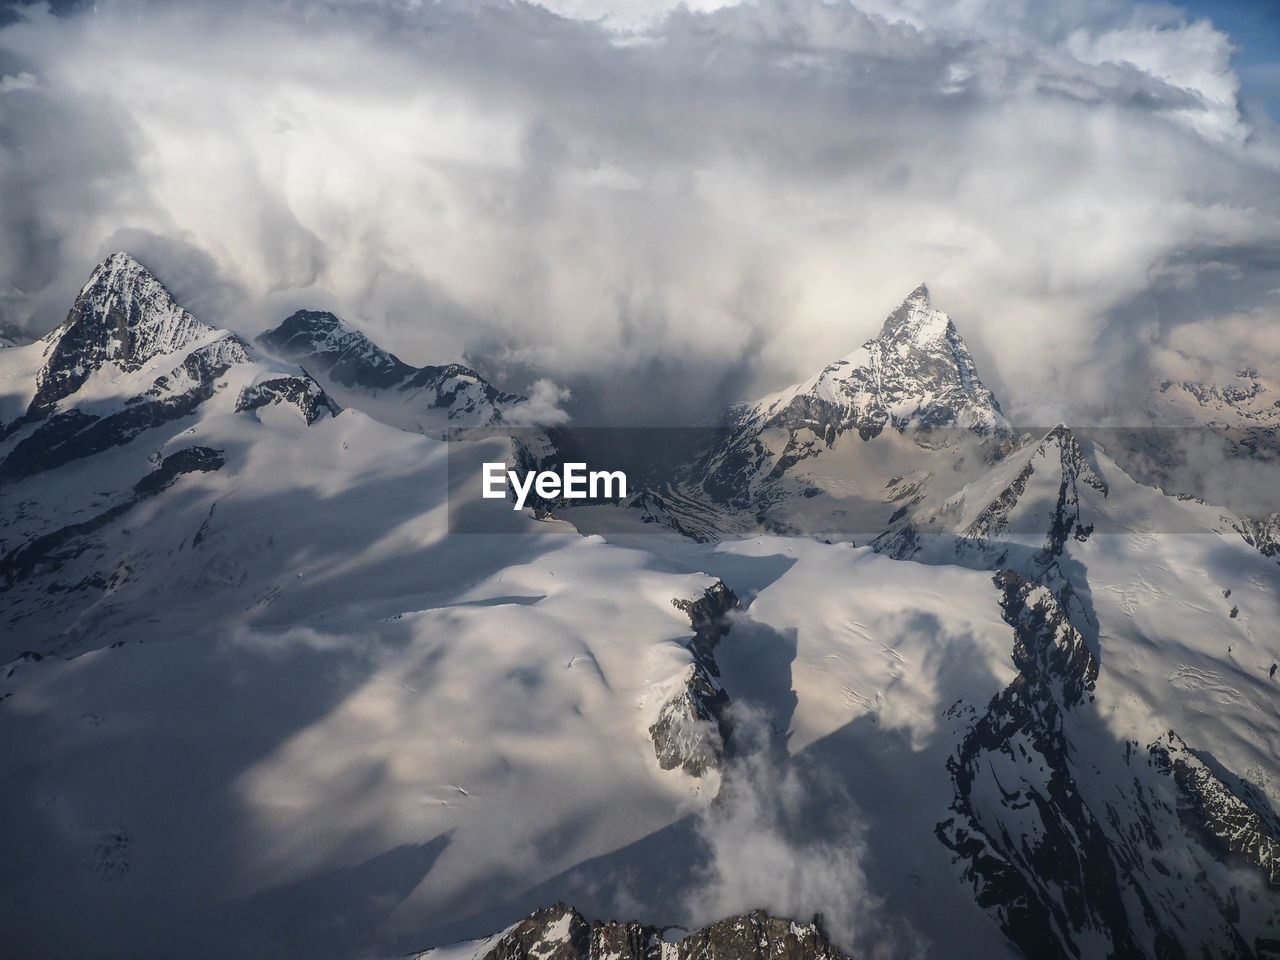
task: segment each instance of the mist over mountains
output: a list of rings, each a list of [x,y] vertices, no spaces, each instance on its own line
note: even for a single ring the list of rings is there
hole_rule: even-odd
[[[120,251],[97,266],[60,327],[38,342],[1,349],[0,594],[5,625],[0,723],[6,850],[3,923],[18,955],[186,952],[197,941],[209,955],[516,957],[867,956],[1268,956],[1279,939],[1276,682],[1278,514],[1252,516],[1134,480],[1104,444],[1061,425],[1035,436],[1010,425],[952,321],[917,287],[866,344],[791,389],[727,409],[723,424],[658,482],[607,505],[515,511],[470,487],[482,461],[553,463],[573,440],[573,424],[530,429],[516,415],[528,402],[454,363],[412,368],[332,313],[291,314],[252,343],[193,317],[136,258]],[[1206,419],[1198,432],[1232,444],[1228,413],[1248,430],[1275,429],[1253,389],[1186,385]],[[843,523],[851,487],[865,507],[857,538],[813,536]],[[485,534],[458,532],[456,513],[486,512]],[[1274,472],[1268,452],[1244,446],[1235,455]],[[457,425],[484,429],[483,439],[440,439]],[[1148,467],[1171,449],[1143,447]]]
[[[1280,22],[1236,6],[1083,0],[1048,5],[926,0],[478,0],[104,0],[0,5],[0,954],[21,958],[155,957],[470,960],[1168,960],[1280,958],[1280,86]],[[564,487],[571,466],[626,481],[584,498]]]
[[[126,248],[157,269],[193,312],[246,338],[300,309],[333,311],[415,366],[453,357],[522,394],[540,377],[572,390],[571,411],[579,421],[656,426],[696,423],[732,402],[799,380],[874,333],[884,315],[923,278],[964,324],[967,344],[1015,421],[1129,425],[1147,390],[1165,379],[1222,382],[1243,364],[1276,369],[1276,130],[1234,73],[1230,36],[1178,8],[1115,1],[1057,4],[1052,12],[1000,4],[768,3],[745,5],[612,4],[603,23],[590,5],[169,3],[106,0],[96,4],[17,6],[0,33],[0,179],[8,200],[0,244],[0,318],[39,336],[57,325],[91,263]]]

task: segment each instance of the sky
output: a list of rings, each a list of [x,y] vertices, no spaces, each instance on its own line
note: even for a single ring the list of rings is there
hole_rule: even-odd
[[[1229,36],[1234,47],[1233,66],[1241,81],[1241,97],[1245,111],[1259,111],[1267,114],[1271,120],[1280,120],[1280,0],[1196,0],[1185,7],[1190,17],[1210,19],[1216,28]]]
[[[300,307],[335,310],[412,364],[467,361],[507,390],[547,379],[570,390],[569,409],[582,421],[660,425],[703,420],[724,404],[773,391],[854,350],[921,280],[955,321],[1008,414],[1024,423],[1135,419],[1153,385],[1167,378],[1229,381],[1244,365],[1280,375],[1280,80],[1276,4],[997,0],[766,0],[745,4],[549,0],[547,6],[510,2],[105,0],[3,7],[0,43],[0,320],[39,334],[59,324],[95,262],[116,248],[132,251],[201,319],[252,336]]]

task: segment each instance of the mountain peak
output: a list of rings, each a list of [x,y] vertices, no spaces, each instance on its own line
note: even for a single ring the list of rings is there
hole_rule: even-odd
[[[304,310],[297,310],[276,327],[258,335],[257,342],[275,353],[301,365],[321,379],[321,384],[343,404],[367,411],[378,410],[378,416],[404,429],[434,432],[443,425],[455,422],[479,424],[502,422],[504,410],[524,399],[497,390],[475,371],[456,362],[439,366],[414,367],[382,348],[354,326],[332,312]]]
[[[947,314],[933,307],[927,285],[921,282],[886,319],[877,339],[921,346],[933,344],[946,339],[959,340],[953,323]]]
[[[399,386],[412,377],[416,369],[400,360],[397,356],[380,348],[362,332],[332,312],[299,309],[282,321],[278,326],[259,335],[257,342],[292,360],[321,370],[340,386],[348,387],[361,386],[373,389],[391,389]]]
[[[318,311],[303,309],[299,309],[288,317],[276,328],[269,333],[277,336],[286,335],[303,331],[324,331],[347,330],[352,329],[349,324],[340,317],[328,311]]]
[[[112,253],[95,267],[61,326],[47,338],[52,345],[46,364],[38,376],[38,388],[28,412],[38,417],[50,412],[57,402],[75,392],[102,363],[111,362],[124,371],[138,370],[152,358],[170,353],[214,331],[212,327],[202,323],[177,304],[171,294],[149,270],[127,252]]]
[[[124,289],[133,284],[155,279],[148,269],[126,251],[117,251],[110,254],[95,267],[86,283],[81,290],[81,295],[85,294],[98,284],[103,283],[112,288]]]

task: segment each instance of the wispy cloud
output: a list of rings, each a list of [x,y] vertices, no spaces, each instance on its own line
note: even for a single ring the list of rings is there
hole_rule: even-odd
[[[253,332],[298,305],[327,305],[356,321],[407,359],[421,364],[465,357],[517,390],[544,376],[573,388],[571,408],[603,420],[683,421],[742,395],[777,387],[853,349],[921,278],[956,317],[1011,412],[1027,420],[1078,417],[1131,402],[1153,346],[1178,350],[1180,327],[1232,324],[1257,362],[1280,362],[1275,320],[1280,302],[1280,156],[1272,130],[1251,128],[1239,113],[1229,37],[1168,7],[1095,0],[1058,4],[773,0],[744,5],[464,3],[154,3],[105,0],[57,15],[37,4],[0,31],[0,313],[38,331],[59,321],[92,261],[113,247],[132,247],[209,320]]]

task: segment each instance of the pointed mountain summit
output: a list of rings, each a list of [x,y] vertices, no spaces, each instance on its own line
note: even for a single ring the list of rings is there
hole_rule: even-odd
[[[525,398],[498,390],[476,371],[461,364],[415,367],[378,346],[365,334],[331,312],[298,310],[275,328],[258,335],[257,342],[282,357],[306,367],[339,401],[402,429],[430,433],[452,424],[479,426],[504,422],[504,413]]]
[[[932,305],[926,284],[919,285],[886,319],[878,335],[807,381],[738,409],[737,422],[762,427],[782,426],[791,429],[808,428],[830,446],[845,432],[855,430],[864,441],[879,435],[888,425],[901,432],[910,427],[960,427],[986,436],[1008,428],[994,394],[981,382],[969,351],[950,317]]]
[[[151,359],[173,352],[215,332],[178,305],[164,285],[127,252],[117,252],[104,259],[94,270],[62,324],[45,338],[51,345],[46,362],[37,379],[37,389],[27,413],[35,418],[49,414],[59,401],[76,392],[96,369],[109,362],[127,373],[138,370]]]
[[[946,314],[933,309],[927,283],[920,283],[885,320],[877,339],[897,338],[922,341],[942,335],[950,321]]]
[[[1014,436],[994,396],[978,376],[972,357],[949,316],[932,305],[927,287],[921,283],[886,319],[878,335],[805,381],[754,402],[730,408],[724,419],[725,430],[701,459],[691,481],[719,502],[756,511],[826,491],[842,496],[854,493],[862,504],[872,504],[875,517],[858,521],[860,531],[884,529],[877,513],[885,503],[887,484],[921,470],[933,472],[938,459],[930,451],[954,447],[954,459],[963,459],[958,447],[975,447],[979,462],[997,460],[1011,444]],[[886,459],[893,444],[877,443],[874,450],[862,450],[864,443],[880,437],[887,430],[917,452]],[[785,492],[776,484],[790,477],[801,489]],[[848,515],[849,504],[835,508]],[[849,443],[851,432],[862,442]]]
[[[231,332],[204,324],[179,305],[158,279],[128,253],[115,253],[96,266],[64,322],[41,341],[16,351],[33,352],[35,388],[24,415],[0,425],[0,487],[78,460],[126,447],[144,434],[160,442],[179,420],[203,418],[206,411],[241,414],[258,422],[269,408],[288,407],[307,425],[340,411],[319,385],[298,368],[253,357],[248,344]]]

